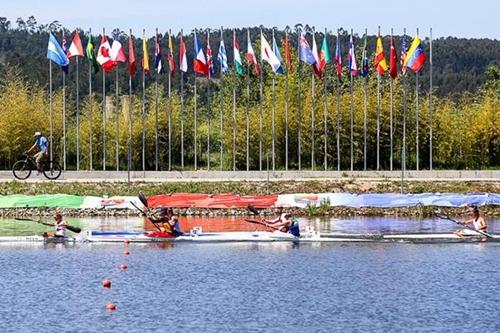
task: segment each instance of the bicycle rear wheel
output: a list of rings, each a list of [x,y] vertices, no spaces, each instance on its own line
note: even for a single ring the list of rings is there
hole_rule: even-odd
[[[58,179],[61,174],[61,168],[57,162],[46,162],[43,167],[43,173],[46,178],[53,180]]]
[[[15,177],[16,178],[20,180],[24,180],[28,178],[30,175],[32,170],[30,165],[27,161],[23,160],[21,160],[14,163],[12,170]]]

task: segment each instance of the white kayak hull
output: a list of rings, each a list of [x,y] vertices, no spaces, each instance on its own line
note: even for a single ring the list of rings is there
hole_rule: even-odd
[[[11,243],[74,243],[80,241],[79,239],[72,237],[45,237],[41,235],[33,235],[29,236],[0,236],[0,244]]]
[[[432,242],[436,243],[443,242],[463,242],[500,241],[500,235],[494,233],[492,238],[485,238],[482,234],[472,232],[461,237],[453,233],[421,233],[399,234],[358,234],[336,233],[326,233],[322,234],[318,232],[305,233],[301,237],[297,237],[290,234],[277,231],[273,232],[258,231],[254,232],[227,232],[191,233],[174,238],[160,237],[149,237],[147,234],[138,232],[113,232],[91,231],[87,234],[87,241],[92,242],[109,243],[122,242],[126,241],[131,242],[143,243],[166,242],[268,242],[286,241],[290,242]]]
[[[121,243],[125,242],[138,243],[187,242],[201,243],[248,242],[299,242],[303,243],[328,242],[342,242],[346,243],[361,242],[391,242],[424,243],[471,242],[500,242],[500,234],[491,234],[491,239],[472,231],[466,231],[462,237],[452,233],[413,233],[391,234],[365,234],[333,233],[321,233],[309,229],[299,237],[278,231],[270,232],[263,231],[247,232],[202,232],[200,228],[195,228],[190,233],[177,237],[150,237],[147,233],[141,232],[117,231],[89,231],[85,236],[77,238],[71,237],[60,238],[52,237],[44,237],[40,235],[26,236],[6,236],[0,237],[0,244],[17,243],[70,243],[83,242],[106,243]]]

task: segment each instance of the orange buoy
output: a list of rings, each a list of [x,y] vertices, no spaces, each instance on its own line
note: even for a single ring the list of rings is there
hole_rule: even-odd
[[[128,265],[126,264],[120,264],[119,268],[121,272],[122,271],[123,271],[127,269],[128,267]]]
[[[127,256],[131,253],[130,252],[126,250],[126,251],[123,252],[124,255]]]
[[[116,305],[112,303],[108,304],[107,303],[106,310],[109,312],[115,311],[116,309]]]
[[[112,284],[111,280],[108,279],[104,279],[102,282],[102,286],[105,288],[110,288],[111,286],[111,282]]]

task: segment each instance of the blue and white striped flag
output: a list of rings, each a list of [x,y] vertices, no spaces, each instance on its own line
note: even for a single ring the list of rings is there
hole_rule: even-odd
[[[220,44],[217,58],[219,62],[221,67],[221,71],[224,73],[226,73],[230,70],[229,69],[227,61],[226,48],[225,50],[224,42],[221,35],[221,37]]]
[[[69,60],[66,54],[61,47],[54,36],[50,33],[49,38],[47,52],[47,58],[49,59],[64,69],[64,67],[69,65]]]
[[[273,33],[273,37],[272,35],[273,41],[272,39],[273,47],[273,51],[277,58],[280,62],[281,63],[283,59],[282,58],[280,54],[279,48],[276,41],[274,34],[274,30]]]

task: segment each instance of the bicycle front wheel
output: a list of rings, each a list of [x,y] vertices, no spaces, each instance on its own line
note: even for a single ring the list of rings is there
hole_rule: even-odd
[[[58,179],[61,174],[61,168],[57,162],[48,162],[44,165],[43,169],[43,173],[46,178],[53,180]]]
[[[28,178],[30,175],[32,170],[30,165],[27,161],[23,160],[21,160],[14,163],[12,170],[15,177],[16,178],[20,180],[24,180]]]

